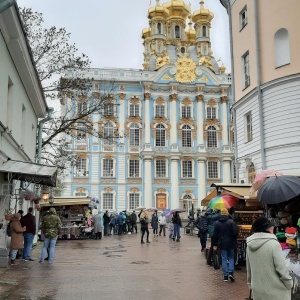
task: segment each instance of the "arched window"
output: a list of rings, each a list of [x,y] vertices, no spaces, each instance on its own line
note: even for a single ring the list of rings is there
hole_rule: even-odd
[[[184,125],[182,128],[182,147],[192,147],[191,131],[191,127],[188,125]]]
[[[158,34],[161,34],[161,30],[162,26],[161,28],[161,23],[158,23],[157,26],[157,30]]]
[[[177,24],[175,27],[175,38],[180,38],[180,28]]]
[[[206,26],[203,26],[202,29],[202,37],[206,37],[207,33],[207,29]]]
[[[139,139],[140,141],[139,132],[139,128],[138,124],[134,124],[136,123],[130,125],[130,146],[139,146]]]
[[[181,54],[185,54],[185,47],[181,47]]]
[[[162,124],[158,124],[156,127],[156,134],[155,145],[158,147],[165,147],[166,143],[166,130],[164,125]]]
[[[207,129],[207,147],[210,148],[217,148],[217,132],[215,127],[213,126],[209,126]]]
[[[113,144],[114,130],[113,124],[110,122],[108,122],[104,124],[103,129],[103,141],[104,145],[111,145]]]
[[[290,63],[290,57],[289,40],[288,33],[287,29],[283,28],[281,28],[275,33],[274,40],[275,60],[275,67],[279,67]]]
[[[183,199],[188,200],[192,200],[192,196],[189,194],[185,194],[183,198]]]

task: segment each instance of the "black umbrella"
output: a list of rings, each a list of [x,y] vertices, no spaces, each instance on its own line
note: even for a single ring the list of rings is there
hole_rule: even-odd
[[[273,176],[268,178],[259,189],[258,194],[258,200],[266,204],[275,204],[284,202],[289,200],[299,195],[300,195],[300,179],[295,176]]]

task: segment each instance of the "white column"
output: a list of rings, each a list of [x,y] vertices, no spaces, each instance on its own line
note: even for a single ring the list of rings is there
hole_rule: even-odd
[[[171,159],[171,184],[172,182],[171,191],[171,209],[174,209],[179,207],[179,171],[178,173],[179,168],[178,166],[179,160],[179,156],[172,156]]]
[[[197,97],[196,95],[197,103],[197,135],[198,145],[203,145],[203,95],[198,95]]]
[[[171,145],[176,144],[177,144],[177,113],[176,104],[177,94],[174,94],[170,95],[170,107],[171,105],[170,112],[170,118],[171,128],[170,139]]]
[[[222,113],[222,138],[223,146],[228,146],[228,129],[227,112],[227,103],[228,97],[224,96],[226,97],[221,97]]]
[[[205,165],[206,159],[204,158],[198,158],[198,207],[202,206],[201,205],[201,201],[206,197],[206,178]]]
[[[153,199],[152,190],[152,158],[150,157],[145,157],[144,160],[144,204],[147,208],[152,207],[152,197]]]
[[[145,93],[144,96],[144,111],[145,129],[145,144],[150,144],[150,105],[149,101],[150,97],[150,93]]]
[[[125,111],[124,102],[125,94],[121,93],[122,94],[119,94],[120,103],[119,110],[119,135],[122,137],[119,140],[119,144],[124,144],[124,137],[123,137],[125,132],[124,125]]]
[[[223,177],[222,182],[227,183],[231,183],[231,178],[230,173],[231,175],[230,168],[230,160],[231,162],[230,158],[223,158]]]

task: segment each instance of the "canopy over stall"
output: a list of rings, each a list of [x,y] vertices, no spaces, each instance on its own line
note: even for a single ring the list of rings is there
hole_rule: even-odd
[[[46,203],[42,203],[41,205],[42,207],[57,206],[61,206],[80,205],[89,205],[90,201],[90,198],[84,197],[54,197],[54,203],[52,204]]]
[[[0,165],[0,172],[8,174],[8,182],[12,179],[24,181],[32,183],[54,187],[56,186],[57,171],[57,167],[53,166],[48,166],[25,161],[9,160]]]

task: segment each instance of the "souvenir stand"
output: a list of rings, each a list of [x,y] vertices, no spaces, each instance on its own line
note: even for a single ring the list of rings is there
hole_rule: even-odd
[[[234,207],[233,219],[236,223],[238,227],[238,256],[240,265],[245,265],[246,257],[246,239],[250,234],[251,229],[253,221],[258,217],[264,214],[264,210],[259,201],[254,197],[250,197],[250,192],[251,184],[214,183],[210,186],[214,188],[208,196],[201,201],[201,206],[206,206],[210,200],[218,195],[231,195],[236,197],[240,200],[238,202]]]
[[[50,207],[55,207],[56,211],[62,222],[62,226],[60,234],[58,239],[77,239],[88,238],[93,228],[88,226],[87,221],[90,217],[90,208],[89,210],[90,199],[86,197],[74,197],[70,198],[54,197],[54,203],[50,205],[49,203],[41,204],[41,221],[45,214],[46,214]]]

